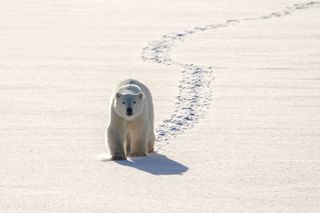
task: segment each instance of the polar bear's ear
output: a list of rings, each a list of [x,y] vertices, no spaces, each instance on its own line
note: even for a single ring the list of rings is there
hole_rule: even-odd
[[[119,99],[121,97],[121,93],[117,92],[116,94],[116,98]]]
[[[139,99],[143,99],[144,95],[143,91],[142,93],[141,91],[138,95]]]

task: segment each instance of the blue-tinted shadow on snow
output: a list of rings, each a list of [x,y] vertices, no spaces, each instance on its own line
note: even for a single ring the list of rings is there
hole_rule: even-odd
[[[164,155],[162,155],[157,153],[153,153],[145,157],[140,157],[122,161],[114,161],[117,163],[124,166],[135,168],[142,171],[147,172],[153,175],[181,175],[189,169],[189,168],[183,165],[182,164],[168,158]]]

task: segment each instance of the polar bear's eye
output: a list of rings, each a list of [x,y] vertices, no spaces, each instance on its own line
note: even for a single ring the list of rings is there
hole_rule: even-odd
[[[133,104],[136,104],[136,101],[134,101]]]
[[[125,104],[124,100],[122,103],[123,104]]]

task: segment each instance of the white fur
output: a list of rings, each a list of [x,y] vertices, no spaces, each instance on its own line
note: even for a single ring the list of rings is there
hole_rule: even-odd
[[[110,98],[110,111],[109,122],[107,132],[107,141],[110,151],[113,160],[122,160],[126,159],[126,156],[134,157],[139,156],[146,156],[148,152],[154,152],[154,146],[155,137],[154,132],[154,117],[152,96],[148,88],[140,82],[136,80],[129,79],[120,83]],[[128,113],[128,108],[131,108],[132,114]]]

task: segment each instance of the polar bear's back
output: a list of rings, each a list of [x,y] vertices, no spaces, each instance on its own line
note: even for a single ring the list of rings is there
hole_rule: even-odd
[[[141,91],[146,92],[144,93],[148,92],[151,96],[151,94],[149,90],[146,85],[145,85],[139,81],[134,79],[127,79],[119,83],[118,88],[120,88],[126,86],[133,85],[137,86],[141,88]]]
[[[119,83],[118,88],[121,88],[122,87],[131,85],[138,86],[141,90],[146,96],[147,99],[151,101],[152,104],[152,96],[150,91],[147,86],[140,82],[140,81],[133,79],[128,79],[126,80],[125,80]]]

